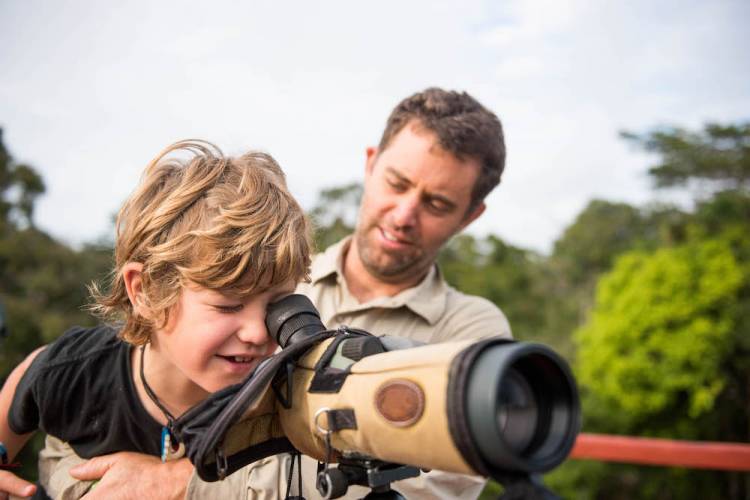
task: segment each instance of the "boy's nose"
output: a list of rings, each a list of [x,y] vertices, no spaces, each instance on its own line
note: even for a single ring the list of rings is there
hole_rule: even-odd
[[[237,334],[237,336],[242,342],[257,345],[265,345],[271,340],[264,319],[262,320],[254,319],[250,321],[246,321],[241,324]]]

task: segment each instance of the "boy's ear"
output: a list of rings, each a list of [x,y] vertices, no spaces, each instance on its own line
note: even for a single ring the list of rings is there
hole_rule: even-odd
[[[122,269],[122,275],[130,303],[135,313],[140,316],[147,317],[147,312],[143,303],[142,274],[143,264],[136,262],[127,262]]]

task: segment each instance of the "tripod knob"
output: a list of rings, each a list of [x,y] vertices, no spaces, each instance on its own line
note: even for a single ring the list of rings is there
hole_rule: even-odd
[[[348,478],[342,471],[337,468],[327,468],[319,473],[317,477],[316,486],[317,490],[325,500],[338,498],[346,494],[349,484]]]

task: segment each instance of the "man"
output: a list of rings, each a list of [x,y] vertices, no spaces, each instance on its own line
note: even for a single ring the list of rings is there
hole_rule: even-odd
[[[496,116],[467,94],[431,88],[405,99],[392,111],[378,147],[367,148],[363,199],[354,235],[330,247],[314,259],[310,282],[297,290],[308,295],[320,311],[324,324],[330,327],[343,324],[381,334],[395,335],[423,342],[432,342],[511,335],[508,323],[501,311],[487,300],[462,294],[445,283],[435,262],[441,246],[485,212],[484,198],[499,182],[504,167],[505,153],[502,128]],[[182,497],[191,467],[182,460],[169,464],[156,464],[148,458],[126,453],[97,458],[72,472],[82,480],[104,476],[92,494],[96,499],[132,495],[134,486],[152,498]],[[290,463],[289,456],[275,456],[252,464],[219,483],[205,484],[193,477],[187,487],[187,498],[227,497],[238,498],[280,498],[285,493]],[[434,471],[414,479],[394,483],[393,487],[409,498],[476,498],[484,485],[483,479]],[[309,498],[319,497],[314,487],[316,463],[305,459],[302,466],[305,483],[302,494]],[[367,490],[351,487],[346,498],[360,498]],[[131,483],[135,474],[145,482]],[[159,487],[158,495],[148,489]]]
[[[379,146],[367,149],[363,198],[354,235],[330,247],[313,261],[311,283],[301,285],[297,291],[306,294],[320,311],[322,322],[330,327],[342,324],[376,333],[394,335],[428,343],[503,335],[510,336],[509,324],[499,309],[484,299],[461,294],[444,282],[435,263],[439,250],[449,239],[479,217],[485,209],[484,197],[499,183],[505,156],[501,125],[498,119],[467,94],[432,88],[407,98],[396,107],[389,118]],[[476,498],[483,488],[484,480],[434,471],[415,479],[396,483],[392,486],[408,498]],[[248,476],[244,483],[254,498],[274,498],[274,492],[285,492],[287,475],[267,476],[263,468],[285,471],[291,466],[287,457],[273,457],[255,470],[251,467],[241,472]],[[315,497],[316,462],[306,459],[303,463],[303,494],[309,498]],[[346,498],[362,498],[368,491],[360,487],[351,487]]]

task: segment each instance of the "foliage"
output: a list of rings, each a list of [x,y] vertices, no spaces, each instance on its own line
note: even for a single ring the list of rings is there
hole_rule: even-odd
[[[358,183],[351,183],[346,185],[324,189],[319,193],[316,204],[309,213],[315,227],[315,243],[317,249],[322,250],[346,236],[352,233],[356,222],[357,213],[362,195],[362,185]]]
[[[589,323],[577,332],[580,383],[597,396],[612,410],[627,412],[631,425],[619,432],[667,432],[674,427],[675,421],[669,421],[667,430],[657,426],[664,415],[678,414],[693,419],[711,410],[725,383],[721,375],[721,367],[732,343],[732,335],[735,330],[739,290],[746,278],[726,241],[711,239],[659,250],[652,254],[636,251],[623,255],[612,270],[599,283],[596,303]]]
[[[45,187],[41,178],[32,167],[14,162],[11,157],[3,142],[3,132],[0,128],[0,234],[8,230],[14,220],[23,225],[31,225],[33,212],[33,205],[36,198],[45,191]]]
[[[701,132],[693,132],[680,128],[668,128],[658,129],[646,134],[638,135],[628,132],[622,132],[622,137],[633,142],[642,148],[659,156],[661,161],[649,170],[657,188],[689,186],[691,184],[713,191],[720,190],[750,190],[750,122],[730,125],[707,124]]]
[[[572,285],[583,285],[595,280],[600,273],[610,268],[613,260],[617,255],[631,248],[642,233],[645,222],[641,212],[635,207],[622,203],[614,203],[601,200],[592,200],[554,244],[553,256],[558,263],[563,274]]]
[[[750,441],[750,199],[747,182],[748,125],[708,126],[701,134],[672,129],[639,138],[631,134],[627,137],[660,156],[658,165],[650,170],[657,186],[698,188],[694,211],[685,212],[667,207],[644,207],[633,221],[633,227],[642,224],[631,244],[609,254],[615,267],[599,275],[596,301],[587,323],[575,334],[580,346],[577,365],[585,418],[585,431],[738,442]],[[566,496],[587,498],[745,498],[750,489],[750,478],[737,473],[570,462],[549,475],[549,483]],[[603,246],[611,243],[605,230]]]

